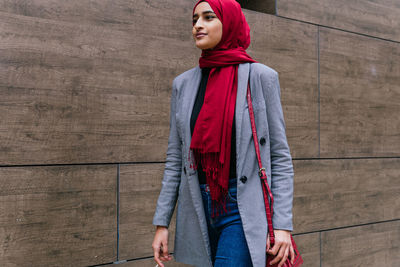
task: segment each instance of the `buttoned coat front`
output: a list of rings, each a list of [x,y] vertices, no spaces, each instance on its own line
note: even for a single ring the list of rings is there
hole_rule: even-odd
[[[253,140],[246,96],[248,79],[250,76],[250,86],[262,162],[268,176],[268,180],[274,199],[273,228],[293,231],[292,218],[293,180],[294,174],[290,150],[287,142],[284,117],[280,99],[281,95],[278,74],[275,70],[261,63],[240,63],[238,69],[238,86],[235,110],[236,142],[237,203],[252,261],[254,267],[265,267],[266,257],[266,239],[268,230],[261,183],[258,174],[259,169]],[[198,65],[176,77],[173,82],[170,112],[170,130],[165,167],[160,194],[158,198],[156,210],[153,219],[153,225],[169,226],[171,218],[177,202],[176,224],[174,256],[176,261],[202,267],[212,267],[211,253],[206,220],[198,180],[197,171],[191,168],[188,158],[191,139],[190,118],[202,75]]]

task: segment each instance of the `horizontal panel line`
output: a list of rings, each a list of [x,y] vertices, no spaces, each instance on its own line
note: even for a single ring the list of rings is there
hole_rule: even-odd
[[[130,261],[135,261],[142,260],[151,259],[155,256],[147,256],[143,257],[140,257],[131,259],[127,259],[128,263]],[[174,253],[169,253],[172,254]]]
[[[338,227],[326,229],[317,230],[313,231],[297,233],[293,234],[293,236],[310,234],[315,233],[325,232],[338,230],[350,228],[365,226],[377,224],[393,222],[400,221],[400,217],[396,219],[387,220],[381,221],[372,222],[361,224],[351,225]]]
[[[148,256],[144,257],[140,257],[131,259],[127,259],[112,263],[114,264],[118,264],[130,262],[136,261],[145,260],[153,259],[155,257],[153,256]],[[104,265],[103,263],[102,265],[98,265],[88,266],[89,267],[95,267]],[[169,253],[172,255],[175,253]],[[156,264],[156,262],[153,263]]]
[[[137,162],[105,162],[83,163],[65,163],[43,164],[31,164],[9,165],[4,165],[0,164],[0,168],[25,167],[40,167],[63,166],[70,166],[93,165],[124,165],[147,164],[165,164],[167,161],[147,161],[145,162],[139,161]],[[400,159],[400,155],[398,156],[377,156],[355,157],[326,157],[322,158],[310,157],[300,157],[292,158],[293,161],[298,160],[332,160],[355,159]]]
[[[165,163],[165,161],[150,161],[146,162],[102,162],[82,163],[64,163],[44,164],[18,164],[14,165],[10,164],[0,164],[0,168],[5,167],[3,168],[22,167],[41,167],[62,166],[71,166],[92,165],[116,165],[121,164],[119,165],[130,164],[156,164]]]
[[[93,265],[89,265],[86,267],[93,267],[102,266],[114,264],[113,262],[110,262],[106,263]]]
[[[147,257],[142,257],[131,259],[120,260],[115,262],[106,263],[102,264],[86,266],[89,267],[95,267],[107,265],[111,264],[114,265],[121,264],[129,262],[136,261],[152,259],[155,257],[153,256],[145,256]],[[172,254],[173,256],[173,253],[169,253]]]
[[[330,26],[324,25],[319,24],[301,20],[293,18],[283,16],[279,15],[274,15],[277,17],[290,20],[308,24],[316,26],[318,26],[326,28],[340,31],[354,34],[371,38],[381,40],[399,44],[400,42],[400,41],[397,41],[380,37],[370,35],[366,34],[343,29]]]
[[[300,157],[296,158],[292,158],[292,160],[336,160],[355,159],[400,159],[400,156],[368,156],[364,157],[333,157],[315,158],[312,157],[308,158],[302,158]]]

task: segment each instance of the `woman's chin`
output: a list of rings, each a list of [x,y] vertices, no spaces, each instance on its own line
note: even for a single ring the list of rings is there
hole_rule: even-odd
[[[204,50],[211,49],[212,47],[212,46],[206,43],[207,44],[200,42],[196,42],[196,45],[199,49]]]
[[[204,50],[211,50],[214,48],[212,47],[207,46],[203,47],[200,47],[198,46],[199,49]]]

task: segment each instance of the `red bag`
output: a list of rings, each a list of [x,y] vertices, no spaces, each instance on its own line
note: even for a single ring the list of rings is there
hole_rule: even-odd
[[[263,191],[268,227],[268,231],[270,239],[270,246],[273,247],[275,240],[272,222],[273,208],[273,196],[269,187],[267,180],[267,176],[265,170],[262,166],[258,141],[255,122],[250,90],[250,83],[248,83],[247,94],[247,98],[249,109],[251,123],[254,143],[258,161],[259,167],[259,174],[261,181]],[[296,244],[291,234],[291,240],[295,255],[294,263],[292,264],[288,257],[282,267],[297,267],[302,265],[303,260],[297,248]],[[271,266],[270,263],[273,259],[273,256],[267,254],[266,266],[271,267],[277,267],[279,262]],[[271,207],[269,204],[268,195],[271,201]]]

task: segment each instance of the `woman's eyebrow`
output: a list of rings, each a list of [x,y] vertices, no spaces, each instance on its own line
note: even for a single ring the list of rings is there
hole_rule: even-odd
[[[205,14],[210,14],[208,13],[216,14],[212,11],[209,10],[207,11],[202,12],[203,16]],[[198,17],[198,15],[196,12],[193,16],[193,18]]]

